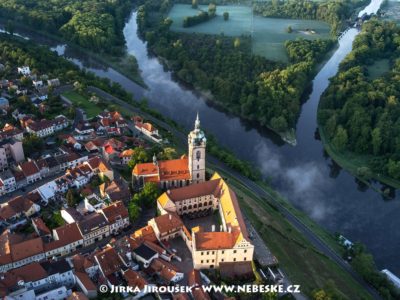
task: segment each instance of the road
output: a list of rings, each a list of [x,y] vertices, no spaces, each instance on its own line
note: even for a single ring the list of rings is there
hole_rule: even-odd
[[[307,238],[316,249],[334,261],[365,289],[374,299],[381,299],[377,291],[363,280],[359,274],[355,272],[351,266],[312,231],[296,216],[284,206],[272,195],[253,181],[227,166],[216,158],[208,154],[208,161],[233,177],[254,193],[261,198],[269,198],[273,203],[292,225]],[[174,127],[163,121],[157,119],[149,114],[142,111],[138,108],[107,93],[91,85],[88,90],[103,99],[110,102],[117,104],[128,111],[134,113],[139,114],[154,124],[167,130],[175,136],[182,145],[186,145],[187,141],[187,136]]]

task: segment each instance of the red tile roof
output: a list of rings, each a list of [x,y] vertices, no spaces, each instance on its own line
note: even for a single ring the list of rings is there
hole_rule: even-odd
[[[124,219],[129,217],[129,214],[127,209],[123,203],[124,202],[118,201],[117,201],[102,209],[103,213],[108,221],[111,223],[115,223],[119,218]]]
[[[165,215],[158,216],[154,218],[154,220],[157,226],[160,233],[165,233],[170,232],[174,230],[179,230],[182,228],[183,224],[181,220],[177,215],[171,214],[163,214]]]
[[[147,284],[147,281],[138,273],[132,270],[133,269],[128,269],[127,271],[123,273],[123,275],[127,282],[129,286],[134,288],[138,287],[141,291]]]
[[[44,251],[43,242],[41,238],[36,238],[34,239],[26,240],[20,243],[11,246],[11,255],[14,262],[30,257],[40,254],[45,252]]]
[[[75,271],[75,274],[77,278],[78,278],[88,291],[96,291],[97,289],[96,285],[93,282],[87,274],[82,272]]]
[[[220,179],[212,180],[196,184],[194,184],[180,188],[169,190],[166,193],[169,199],[175,202],[193,198],[209,195],[213,195],[217,197],[220,191]]]
[[[116,272],[121,270],[121,269],[124,265],[118,254],[115,249],[111,247],[108,247],[96,254],[95,255],[95,256],[102,271],[105,276],[108,276],[115,273]]]
[[[22,163],[21,162],[20,166],[23,173],[25,177],[31,176],[37,173],[39,173],[39,169],[34,161],[30,161]]]
[[[195,242],[197,250],[211,250],[226,249],[230,249],[235,245],[239,232],[196,232],[195,235]]]

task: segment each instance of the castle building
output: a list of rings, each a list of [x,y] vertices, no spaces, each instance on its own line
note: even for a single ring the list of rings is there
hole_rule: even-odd
[[[154,155],[153,162],[137,164],[132,171],[132,183],[134,187],[141,188],[148,182],[155,182],[163,189],[177,188],[180,187],[187,186],[193,183],[205,182],[206,144],[206,138],[204,132],[201,130],[199,116],[197,115],[194,130],[189,133],[188,138],[188,156],[184,155],[179,159],[159,161]]]
[[[235,194],[217,172],[209,181],[167,191],[160,196],[157,201],[157,205],[158,209],[162,215],[196,215],[200,216],[205,215],[213,211],[218,211],[221,221],[220,229],[213,226],[211,231],[206,231],[201,227],[196,227],[192,228],[191,237],[191,248],[194,266],[195,269],[199,269],[218,268],[239,262],[252,262],[254,251],[254,246],[250,240],[244,220]]]

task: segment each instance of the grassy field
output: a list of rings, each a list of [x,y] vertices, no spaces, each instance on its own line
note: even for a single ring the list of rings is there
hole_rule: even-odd
[[[261,199],[255,195],[240,183],[225,174],[222,175],[228,177],[228,182],[234,189],[238,196],[241,208],[247,218],[249,218],[255,228],[272,252],[278,259],[285,272],[293,284],[300,284],[302,293],[311,297],[312,290],[325,287],[328,282],[332,282],[343,299],[370,299],[369,296],[357,282],[334,262],[314,248],[281,214],[269,199]],[[339,247],[335,241],[333,236],[308,219],[308,224],[313,226],[311,230],[319,232],[319,236],[323,235],[323,240],[329,240],[332,245]],[[286,202],[283,198],[281,202]],[[277,194],[276,197],[281,198]]]
[[[285,40],[294,40],[300,38],[313,39],[330,37],[330,25],[324,22],[311,20],[302,20],[274,18],[266,18],[259,16],[253,16],[251,7],[245,6],[228,5],[224,6],[217,6],[217,16],[209,21],[197,25],[192,27],[184,28],[182,25],[184,17],[196,15],[201,10],[207,11],[207,6],[202,5],[197,9],[192,9],[191,5],[181,4],[175,4],[169,13],[169,17],[173,22],[170,30],[181,32],[192,33],[217,34],[224,34],[230,36],[252,35],[253,43],[253,53],[260,55],[272,60],[277,60],[287,62],[288,59],[284,45]],[[222,15],[225,11],[229,12],[229,20],[225,22]],[[315,34],[308,34],[304,33],[307,29],[315,31]],[[293,32],[287,34],[287,28],[291,25]]]
[[[360,177],[357,170],[361,167],[365,167],[369,165],[369,161],[373,158],[373,156],[367,155],[362,156],[351,152],[347,152],[343,153],[338,151],[329,143],[328,143],[323,130],[320,125],[319,129],[322,142],[326,151],[333,160],[341,167],[349,172],[355,177],[379,193],[383,194],[383,192],[375,187],[368,181],[364,178]],[[379,173],[371,172],[371,178],[390,186],[398,189],[400,188],[400,181],[394,179]]]
[[[384,14],[383,19],[386,20],[395,21],[398,23],[400,23],[400,0],[388,0],[386,4],[382,7],[382,13]]]
[[[384,74],[389,71],[390,71],[390,63],[388,59],[378,59],[380,60],[376,60],[373,65],[367,67],[369,76],[367,77],[371,79],[373,79],[372,80],[382,76]]]
[[[102,110],[101,108],[92,103],[86,98],[75,92],[67,92],[62,94],[65,97],[71,101],[74,105],[75,106],[77,106],[85,111],[88,118],[92,118],[98,115]]]

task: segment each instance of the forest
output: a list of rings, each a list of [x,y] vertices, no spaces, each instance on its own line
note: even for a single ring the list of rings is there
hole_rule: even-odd
[[[328,144],[334,147],[339,153],[346,154],[351,153],[365,160],[365,165],[360,176],[371,177],[373,173],[385,175],[400,181],[400,107],[399,103],[400,95],[400,28],[393,22],[383,22],[375,19],[363,24],[362,33],[357,36],[353,44],[353,50],[340,65],[339,73],[332,79],[330,85],[321,98],[318,116],[319,123]],[[387,59],[390,64],[390,70],[376,78],[370,76],[368,67],[372,66],[375,61],[381,59]]]
[[[284,0],[274,0],[270,1],[256,2],[253,7],[255,13],[259,14],[265,17],[290,18],[319,20],[324,21],[330,24],[332,33],[336,34],[341,30],[343,25],[345,25],[345,21],[350,18],[355,8],[360,7],[368,3],[368,0],[342,0],[326,1],[294,0],[282,1]]]
[[[130,0],[116,0],[112,1],[104,0],[55,0],[51,1],[45,0],[29,0],[25,1],[15,0],[2,0],[0,3],[0,18],[2,18],[22,25],[53,34],[60,34],[69,41],[92,50],[105,52],[111,54],[121,54],[123,50],[124,40],[122,30],[127,16],[130,12],[132,4]]]
[[[295,127],[300,110],[303,95],[307,89],[316,65],[322,58],[322,53],[326,53],[333,45],[333,41],[307,41],[303,40],[287,43],[287,48],[293,64],[287,65],[271,61],[251,53],[251,38],[246,36],[238,37],[230,37],[222,35],[211,35],[178,33],[169,31],[172,21],[164,16],[173,3],[167,0],[161,2],[149,0],[138,9],[138,22],[140,34],[148,41],[148,46],[154,53],[168,61],[168,65],[180,80],[203,91],[210,91],[213,95],[211,100],[225,109],[246,119],[270,128],[279,133],[284,133]]]

